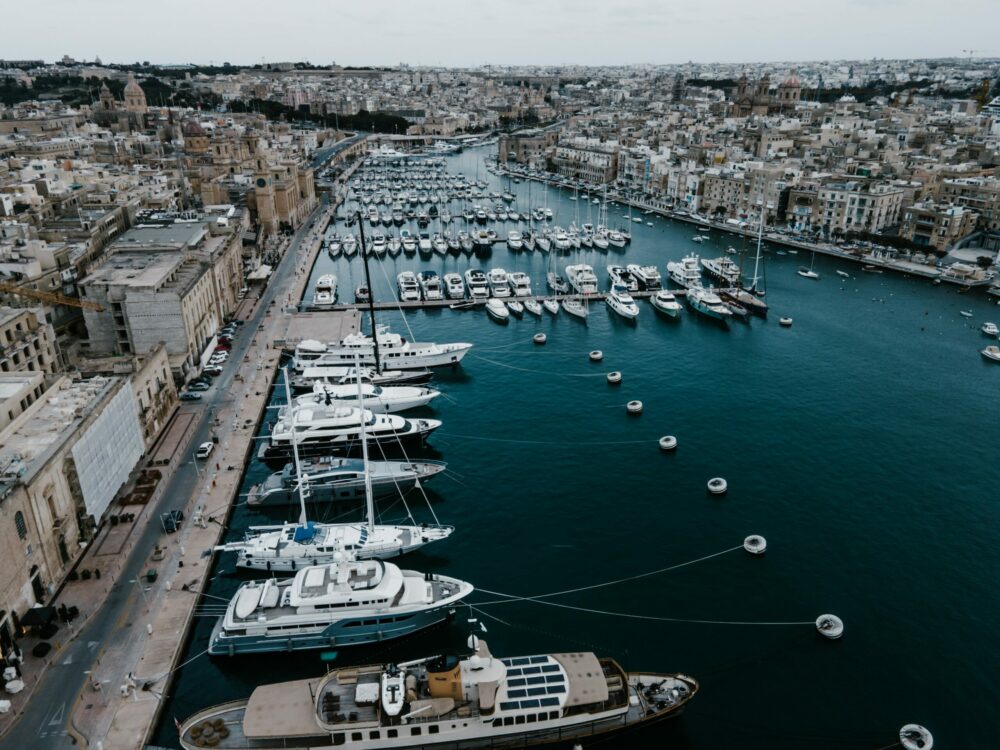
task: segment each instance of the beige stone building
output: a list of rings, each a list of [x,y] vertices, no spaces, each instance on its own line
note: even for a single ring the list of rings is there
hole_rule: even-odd
[[[0,373],[33,371],[51,373],[59,369],[55,334],[51,326],[46,321],[41,308],[17,308],[0,307]]]
[[[992,230],[1000,230],[1000,178],[977,176],[942,180],[938,188],[937,197],[943,202],[958,205],[973,210],[981,216],[983,227]]]
[[[929,246],[936,250],[943,251],[960,239],[974,231],[979,217],[974,211],[958,206],[928,202],[921,202],[904,209],[899,235],[917,244]]]

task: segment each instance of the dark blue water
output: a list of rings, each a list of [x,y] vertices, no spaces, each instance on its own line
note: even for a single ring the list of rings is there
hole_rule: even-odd
[[[703,685],[682,719],[642,735],[642,746],[774,748],[881,747],[893,743],[902,723],[922,722],[944,747],[995,748],[996,677],[1000,672],[994,634],[1000,615],[996,584],[1000,570],[996,449],[1000,445],[999,368],[981,360],[979,324],[1000,314],[984,297],[889,274],[840,279],[834,271],[858,269],[817,256],[818,283],[794,274],[809,257],[767,254],[768,319],[721,328],[686,311],[679,322],[663,321],[643,300],[637,325],[627,324],[596,302],[586,325],[563,314],[497,326],[481,312],[433,311],[383,314],[394,330],[425,340],[475,342],[461,370],[436,379],[447,395],[432,410],[445,424],[430,440],[451,471],[428,486],[436,515],[458,529],[450,540],[402,560],[403,566],[457,575],[491,591],[528,595],[582,587],[690,561],[737,546],[751,532],[768,538],[768,554],[755,558],[739,550],[660,575],[552,600],[563,604],[618,613],[610,616],[526,603],[485,606],[486,638],[497,655],[588,648],[617,657],[627,668],[690,673]],[[213,661],[200,656],[178,674],[156,742],[177,746],[172,721],[208,704],[248,695],[256,684],[316,675],[326,667],[314,653]],[[608,262],[655,262],[660,266],[693,250],[710,257],[737,240],[719,236],[697,247],[688,226],[654,218],[655,227],[633,225],[634,243],[623,253],[583,252],[564,257],[592,263],[605,285]],[[400,269],[465,270],[470,264],[526,271],[542,291],[547,259],[542,253],[511,255],[499,244],[490,260],[397,258],[374,270],[376,293],[384,299]],[[342,652],[336,665],[416,657],[462,646],[470,627],[464,611],[459,621],[386,648]],[[732,622],[808,622],[829,611],[843,618],[847,631],[839,643],[822,639],[811,625],[723,625],[640,619],[621,615]],[[344,298],[362,281],[360,260],[332,262],[322,255],[313,276],[334,269]],[[224,557],[209,592],[227,598],[240,582]],[[547,201],[565,227],[581,205],[550,189]],[[212,621],[201,617],[186,650],[189,659],[205,649]],[[235,530],[289,513],[251,514],[241,507],[232,519]],[[474,177],[482,151],[452,157],[453,169]],[[704,483],[717,474],[730,482],[726,498],[708,497]],[[659,452],[656,440],[673,433],[681,444],[673,455]],[[255,463],[247,472],[245,489],[268,471]],[[641,398],[645,413],[630,418],[623,405]],[[625,382],[609,387],[603,375],[620,369]],[[587,351],[603,349],[604,363],[589,363]],[[543,348],[530,342],[537,330],[549,334]],[[401,507],[386,505],[382,517],[399,518]],[[790,330],[777,326],[782,314],[795,318]],[[545,202],[534,185],[532,205]],[[480,169],[499,190],[502,182]]]

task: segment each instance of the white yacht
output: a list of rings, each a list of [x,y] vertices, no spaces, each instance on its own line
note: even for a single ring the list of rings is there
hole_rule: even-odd
[[[530,278],[525,272],[515,271],[508,274],[508,284],[512,292],[515,297],[530,297],[532,293]]]
[[[408,230],[401,230],[401,241],[403,252],[411,255],[417,251],[417,243],[413,236],[408,233]]]
[[[542,304],[533,299],[525,299],[523,303],[525,310],[537,317],[542,317]]]
[[[445,620],[460,601],[473,591],[472,584],[449,577],[406,570],[381,560],[358,560],[342,550],[336,562],[303,568],[292,579],[252,581],[242,584],[212,631],[208,652],[215,656],[340,647],[385,641],[408,635]]]
[[[508,233],[507,242],[508,248],[512,250],[519,250],[523,248],[524,244],[522,233],[516,230],[512,230]]]
[[[626,237],[624,233],[618,230],[610,230],[607,235],[607,240],[609,245],[620,248],[625,246],[626,242]]]
[[[678,303],[674,294],[665,290],[660,290],[650,297],[650,303],[656,310],[665,314],[671,317],[678,317],[683,307]]]
[[[315,286],[316,297],[315,302],[321,304],[318,296],[323,293],[327,293],[326,302],[328,305],[336,299],[338,278],[333,274],[324,274],[319,277]]]
[[[551,314],[553,315],[557,315],[560,308],[560,302],[554,299],[544,299],[542,303],[543,308]]]
[[[260,459],[270,462],[287,459],[292,456],[293,439],[301,455],[315,455],[336,450],[349,452],[361,447],[362,433],[367,444],[393,448],[401,443],[422,441],[442,424],[440,420],[428,419],[407,419],[397,415],[375,414],[368,410],[337,404],[331,406],[317,404],[305,406],[286,406],[279,409],[278,418],[271,432],[269,441],[262,444],[258,454]]]
[[[307,503],[353,503],[366,498],[365,481],[365,462],[359,458],[322,456],[300,459],[300,480],[296,480],[295,465],[291,461],[279,471],[272,473],[262,482],[251,487],[246,502],[248,507],[270,506],[281,507],[299,503],[299,487],[305,491]],[[373,460],[367,462],[368,480],[371,484],[373,497],[377,498],[406,492],[418,483],[422,484],[444,470],[445,463],[437,461],[417,461]]]
[[[358,246],[357,241],[353,234],[347,234],[342,241],[342,251],[344,257],[350,259],[357,253]]]
[[[490,292],[488,279],[486,275],[483,271],[476,269],[468,269],[465,273],[465,280],[469,290],[469,295],[472,300],[484,300],[489,298]]]
[[[586,320],[589,315],[589,310],[585,303],[577,299],[563,299],[561,303],[563,308],[567,314]]]
[[[409,342],[397,334],[388,332],[387,326],[378,326],[378,344],[380,365],[387,368],[410,369],[457,365],[472,347],[472,343],[453,343],[443,344],[416,342]],[[360,354],[362,364],[374,364],[374,344],[371,336],[360,333],[347,335],[341,342],[326,345],[314,340],[304,340],[295,347],[295,366],[298,371],[304,367],[329,364],[354,364],[355,354]]]
[[[981,327],[981,332],[986,335],[992,337],[997,337],[1000,333],[1000,328],[995,323],[991,322],[985,322]]]
[[[645,266],[637,264],[628,264],[626,268],[638,282],[642,289],[649,291],[655,291],[660,289],[662,281],[660,273],[655,265],[649,265]]]
[[[700,288],[702,285],[699,256],[692,254],[684,258],[680,261],[672,261],[667,263],[667,268],[670,280],[674,283],[684,288]]]
[[[433,245],[430,236],[427,232],[420,232],[418,243],[418,250],[424,253],[429,253],[433,251]]]
[[[592,244],[599,249],[604,250],[608,249],[609,245],[609,240],[607,230],[603,227],[598,227],[592,236]]]
[[[619,265],[611,264],[606,267],[612,286],[619,284],[623,286],[630,292],[639,291],[639,282],[627,269]]]
[[[363,407],[377,414],[396,413],[425,406],[441,395],[439,390],[425,386],[397,385],[382,386],[369,383],[334,385],[316,382],[312,392],[297,397],[294,402],[300,406],[307,406],[311,404],[323,404],[330,406],[338,403],[345,404],[357,404],[360,388]]]
[[[628,289],[622,284],[614,284],[606,297],[606,302],[610,308],[621,316],[627,319],[633,319],[637,317],[639,313],[639,309],[634,300],[629,293]]]
[[[577,293],[585,295],[598,293],[598,281],[592,267],[586,264],[566,265],[566,274],[569,284]]]
[[[453,272],[445,274],[443,278],[445,286],[445,292],[448,298],[454,300],[460,300],[465,298],[465,286],[460,274]]]
[[[328,306],[333,304],[334,300],[332,294],[328,291],[317,291],[314,296],[313,300],[313,304],[317,306]]]
[[[442,289],[441,280],[436,271],[431,270],[427,270],[420,273],[418,278],[423,294],[424,299],[429,301],[444,300],[444,294]]]
[[[505,298],[510,296],[510,290],[508,284],[508,276],[505,270],[501,268],[493,268],[487,273],[491,295],[496,298]]]
[[[708,317],[728,323],[732,316],[732,312],[714,292],[700,287],[689,287],[686,298],[692,309]]]
[[[572,246],[568,234],[561,227],[555,227],[552,237],[552,246],[558,251],[566,251],[570,250]]]
[[[731,259],[725,256],[710,259],[709,258],[701,259],[701,264],[709,276],[726,286],[733,287],[739,286],[741,277],[740,267]]]
[[[418,301],[421,299],[419,286],[416,276],[412,271],[402,271],[397,276],[397,284],[399,291],[399,299],[404,302],[411,301]]]
[[[486,301],[486,310],[489,316],[498,322],[503,323],[508,322],[510,312],[502,300],[492,297]]]
[[[500,659],[491,654],[485,641],[469,637],[470,656],[433,656],[402,663],[339,668],[318,677],[256,687],[250,697],[202,709],[177,725],[182,750],[199,750],[205,746],[205,730],[218,750],[278,750],[307,743],[315,750],[343,746],[365,750],[409,748],[465,750],[495,747],[531,747],[552,743],[573,744],[605,742],[616,734],[678,716],[700,688],[696,679],[680,673],[626,672],[614,659],[589,652],[552,653]],[[216,727],[227,728],[222,738]]]
[[[448,243],[440,233],[435,233],[432,239],[432,245],[435,253],[442,256],[446,255],[448,251]]]
[[[385,255],[388,249],[388,242],[385,235],[382,231],[378,231],[373,234],[371,249],[371,253],[377,257],[381,257]]]
[[[564,294],[569,292],[569,283],[564,278],[553,271],[549,271],[547,274],[547,286],[558,294]]]
[[[551,241],[549,237],[543,234],[534,234],[534,240],[536,245],[542,252],[549,252],[551,248]]]
[[[369,367],[356,368],[352,366],[328,365],[307,367],[291,378],[291,385],[294,393],[311,392],[316,382],[338,385],[359,382],[380,385],[407,384],[425,383],[432,378],[431,370],[385,370],[378,372]]]

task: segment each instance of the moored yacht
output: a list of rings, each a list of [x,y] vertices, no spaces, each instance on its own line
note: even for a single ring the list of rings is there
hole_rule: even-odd
[[[465,295],[465,286],[461,276],[453,271],[445,274],[443,278],[445,286],[445,291],[446,295],[449,299],[456,300],[464,299]]]
[[[739,266],[727,256],[722,256],[717,258],[705,258],[701,260],[701,264],[709,276],[721,282],[727,286],[738,286],[741,278]]]
[[[680,261],[672,261],[667,263],[667,268],[670,280],[674,283],[684,288],[698,288],[702,286],[702,282],[699,259],[697,255],[692,254],[684,258]]]
[[[442,394],[437,389],[424,386],[406,385],[393,385],[385,386],[368,383],[335,385],[318,382],[314,384],[313,392],[298,396],[295,400],[296,405],[303,406],[313,403],[330,406],[339,403],[357,403],[360,394],[363,407],[377,414],[396,413],[425,406]]]
[[[444,297],[441,284],[441,280],[436,271],[431,270],[427,270],[420,273],[418,278],[423,294],[424,299],[430,301],[442,300]]]
[[[627,269],[638,282],[642,289],[650,291],[655,291],[661,289],[661,276],[659,271],[655,265],[644,266],[637,264],[628,264]]]
[[[182,750],[199,750],[205,746],[205,732],[219,750],[282,750],[292,745],[324,750],[341,745],[364,750],[410,748],[467,750],[495,747],[529,747],[553,743],[593,743],[639,727],[677,717],[700,688],[695,678],[679,673],[627,672],[613,659],[586,652],[539,654],[500,659],[491,654],[486,642],[472,636],[468,644],[472,653],[466,657],[434,656],[402,663],[340,668],[321,677],[256,687],[250,697],[200,710],[178,725]]]
[[[468,269],[465,273],[465,280],[469,290],[469,295],[472,300],[485,300],[489,298],[490,292],[488,279],[485,273],[478,269]]]
[[[508,276],[505,270],[501,268],[492,268],[487,275],[491,295],[496,298],[505,298],[510,296],[510,289],[508,285]]]
[[[508,276],[508,284],[512,292],[515,297],[530,297],[532,293],[530,278],[526,273],[519,271],[513,271]]]
[[[687,300],[692,309],[708,317],[727,323],[734,313],[730,310],[714,292],[700,287],[690,287],[686,295]]]
[[[508,248],[512,250],[517,250],[522,249],[524,245],[523,238],[520,232],[516,230],[512,230],[508,233],[507,242]]]
[[[625,268],[619,265],[611,264],[606,267],[612,286],[618,284],[624,287],[630,292],[639,291],[639,283],[632,273]]]
[[[400,301],[420,301],[420,291],[418,282],[415,274],[411,271],[402,271],[397,276],[397,283]]]
[[[357,560],[342,550],[336,562],[303,568],[292,579],[251,581],[241,585],[212,632],[207,651],[214,656],[326,648],[379,642],[405,636],[445,620],[459,602],[473,591],[472,585],[458,579],[406,570],[381,560]]]
[[[577,293],[586,295],[598,293],[598,281],[592,267],[586,264],[566,265],[566,274],[569,284]]]
[[[616,282],[609,291],[606,298],[606,302],[610,308],[621,316],[627,319],[633,319],[637,317],[640,310],[624,285]]]
[[[410,369],[457,365],[472,347],[472,343],[451,343],[443,344],[416,342],[409,342],[397,334],[389,332],[386,326],[378,326],[377,330],[380,365],[400,369]],[[347,335],[341,342],[325,345],[314,340],[306,340],[299,343],[295,351],[295,369],[320,364],[353,364],[356,355],[360,355],[362,364],[374,364],[374,343],[371,336],[360,333]]]
[[[312,391],[316,382],[339,385],[359,382],[385,385],[394,384],[407,384],[424,383],[432,378],[431,370],[384,370],[377,373],[374,368],[363,367],[359,369],[352,366],[328,365],[307,367],[291,378],[290,382],[293,392]]]

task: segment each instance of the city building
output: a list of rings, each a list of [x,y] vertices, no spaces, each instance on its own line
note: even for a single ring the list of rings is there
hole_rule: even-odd
[[[899,235],[918,245],[925,245],[940,251],[944,251],[956,242],[974,231],[979,217],[975,212],[963,207],[929,202],[921,202],[904,209]]]

